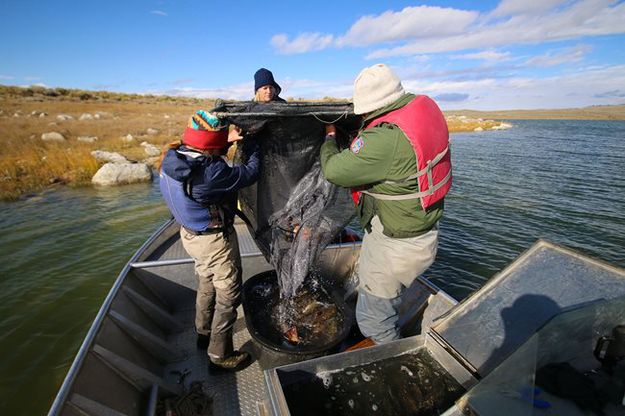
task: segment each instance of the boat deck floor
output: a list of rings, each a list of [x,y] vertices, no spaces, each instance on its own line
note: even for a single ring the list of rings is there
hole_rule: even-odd
[[[202,383],[204,393],[213,398],[213,415],[260,415],[267,414],[268,396],[264,375],[259,360],[259,349],[253,342],[245,323],[243,307],[238,307],[238,318],[234,327],[234,349],[246,351],[252,355],[252,362],[247,368],[235,373],[220,372],[216,373],[210,371],[207,351],[196,348],[196,335],[194,327],[195,305],[189,298],[173,315],[185,327],[182,331],[169,334],[167,342],[173,350],[179,353],[178,359],[172,361],[165,366],[163,376],[168,385],[181,385],[184,391],[188,390],[191,383],[197,381]],[[243,280],[271,268],[261,255],[245,224],[235,223],[242,258]],[[157,253],[160,260],[182,259],[189,257],[178,239],[163,252]],[[351,335],[340,348],[341,351],[363,339],[359,332]],[[183,285],[192,288],[192,265],[188,264],[183,279]],[[421,306],[424,299],[419,299]]]
[[[180,352],[181,359],[171,363],[165,367],[165,379],[172,384],[180,384],[186,391],[192,382],[201,381],[204,393],[213,398],[213,415],[259,415],[259,406],[267,397],[263,372],[255,356],[251,336],[245,325],[243,307],[238,307],[238,318],[234,326],[234,349],[250,352],[253,362],[247,368],[235,373],[222,371],[218,373],[209,371],[209,361],[206,350],[200,349],[196,346],[196,335],[194,327],[195,311],[193,303],[188,309],[179,310],[174,316],[181,322],[185,323],[185,329],[181,332],[169,335],[168,343],[173,349]],[[245,259],[260,253],[254,241],[243,223],[237,223],[236,226],[240,250],[243,257],[244,278],[269,268],[264,259],[257,257],[252,264],[246,264]],[[188,257],[179,240],[161,255],[161,259],[176,259]]]
[[[182,383],[184,390],[188,389],[190,384],[195,381],[201,381],[204,393],[213,398],[213,415],[258,415],[261,402],[267,398],[267,394],[262,370],[257,360],[253,357],[253,363],[246,368],[236,373],[226,372],[215,373],[209,370],[207,351],[196,347],[196,337],[194,328],[191,327],[180,333],[174,334],[170,340],[170,345],[178,351],[183,352],[184,360],[174,362],[165,367],[166,379],[172,384]],[[251,337],[245,325],[244,320],[240,317],[235,324],[234,333],[234,349],[242,350],[253,353],[253,349]],[[194,311],[190,310],[180,313],[186,315],[178,317],[184,322],[194,321]]]

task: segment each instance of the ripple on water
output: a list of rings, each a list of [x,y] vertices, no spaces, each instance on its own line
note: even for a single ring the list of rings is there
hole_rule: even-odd
[[[440,242],[437,260],[425,275],[457,299],[462,299],[477,289],[539,238],[565,245],[625,268],[625,172],[622,168],[625,157],[625,122],[549,121],[521,121],[512,130],[451,135],[454,170],[454,186],[446,201],[446,212],[441,224]],[[0,203],[0,308],[0,405],[6,414],[45,414],[89,326],[118,273],[133,253],[169,215],[158,193],[158,183],[109,188],[62,189],[12,203]],[[352,374],[349,378],[365,384],[360,374]]]
[[[44,414],[61,382],[74,355],[112,283],[127,260],[152,232],[170,216],[161,201],[156,184],[106,190],[86,189],[64,189],[27,200],[0,204],[0,228],[4,231],[0,236],[0,329],[0,385],[9,386],[0,393],[0,401],[7,414]],[[25,410],[24,403],[29,403],[29,408]]]

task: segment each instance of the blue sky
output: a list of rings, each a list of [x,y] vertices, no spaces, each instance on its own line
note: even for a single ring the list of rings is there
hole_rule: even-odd
[[[295,2],[153,0],[117,1],[55,1],[3,0],[0,5],[0,85],[31,85],[231,99],[250,99],[253,93],[253,73],[260,67],[270,68],[283,88],[282,97],[317,98],[328,96],[351,98],[353,80],[361,69],[382,61],[395,69],[407,90],[433,96],[444,109],[495,109],[579,107],[602,104],[625,104],[625,2],[604,0],[542,0],[383,2],[370,0]]]

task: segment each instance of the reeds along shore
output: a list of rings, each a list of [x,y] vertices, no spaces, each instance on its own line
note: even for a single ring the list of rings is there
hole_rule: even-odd
[[[53,96],[34,95],[25,97],[7,93],[7,86],[0,90],[0,200],[18,199],[22,195],[40,191],[54,184],[60,183],[72,186],[82,186],[90,183],[91,179],[101,165],[90,153],[94,150],[103,150],[120,153],[130,160],[143,160],[148,157],[140,143],[146,141],[159,148],[181,136],[187,117],[198,108],[211,108],[215,103],[211,100],[171,98],[167,100],[161,98],[107,94],[103,97],[95,95]],[[52,131],[64,136],[65,141],[43,140],[41,136]],[[134,136],[129,142],[128,135]]]
[[[52,184],[62,183],[72,186],[82,186],[90,183],[91,179],[101,165],[90,153],[94,150],[102,150],[120,153],[130,160],[141,161],[147,158],[146,151],[140,143],[147,142],[159,148],[181,137],[187,118],[197,109],[211,109],[215,101],[180,97],[149,96],[37,87],[25,88],[0,86],[0,200],[9,200],[44,189]],[[487,130],[503,126],[500,122],[478,118],[486,116],[482,113],[472,113],[472,118],[456,113],[447,116],[450,132]],[[62,134],[64,141],[44,141],[41,135],[51,132]]]

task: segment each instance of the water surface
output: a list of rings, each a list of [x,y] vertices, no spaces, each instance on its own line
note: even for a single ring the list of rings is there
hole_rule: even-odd
[[[124,265],[156,227],[168,218],[168,211],[160,201],[160,195],[156,186],[143,184],[106,189],[83,188],[79,189],[62,188],[22,201],[0,204],[0,349],[0,408],[5,415],[41,415],[46,413],[88,329],[111,286]]]
[[[511,122],[516,126],[511,130],[452,135],[452,159],[454,171],[454,184],[451,195],[446,200],[446,213],[441,225],[441,242],[436,263],[425,274],[460,300],[481,286],[487,279],[500,270],[540,238],[569,247],[617,266],[625,267],[625,121],[524,120]]]
[[[564,245],[622,268],[625,264],[625,121],[514,121],[515,128],[504,131],[452,135],[452,155],[454,167],[454,187],[446,202],[446,213],[441,225],[441,242],[437,261],[425,275],[458,299],[464,298],[540,238]],[[113,282],[125,263],[153,231],[169,217],[155,184],[111,188],[60,188],[32,198],[10,203],[0,203],[0,386],[0,410],[9,415],[41,415],[46,413],[90,325]]]

